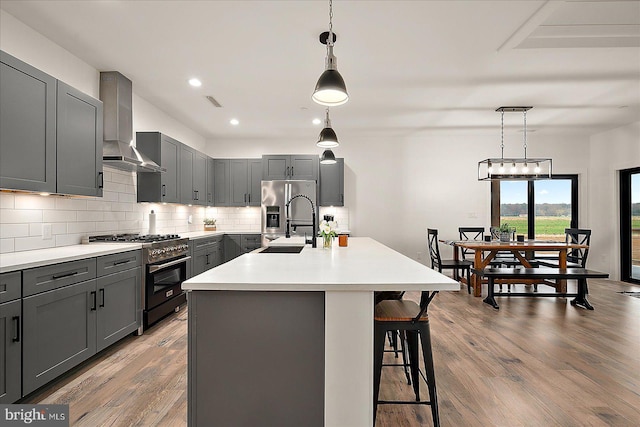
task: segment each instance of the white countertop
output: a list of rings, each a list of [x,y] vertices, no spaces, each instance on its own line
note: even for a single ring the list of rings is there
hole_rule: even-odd
[[[349,238],[349,247],[338,247],[337,240],[331,249],[305,247],[300,254],[270,254],[252,253],[246,254],[185,281],[181,287],[186,290],[321,291],[367,291],[396,290],[400,291],[421,290],[460,290],[459,283],[389,248],[370,238]]]
[[[123,252],[142,248],[142,243],[92,243],[90,244],[82,244],[52,248],[0,254],[0,273],[2,273],[53,264],[89,258]]]

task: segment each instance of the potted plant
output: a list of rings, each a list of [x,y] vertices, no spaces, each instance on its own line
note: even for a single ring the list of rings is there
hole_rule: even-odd
[[[505,222],[500,225],[499,230],[500,236],[499,238],[501,242],[509,242],[511,239],[512,229],[513,228],[509,226],[509,224]]]
[[[203,220],[204,224],[204,230],[207,231],[216,231],[216,219],[208,218],[206,218]]]

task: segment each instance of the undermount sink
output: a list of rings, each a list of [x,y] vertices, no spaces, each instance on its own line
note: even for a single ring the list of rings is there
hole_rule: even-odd
[[[260,253],[284,253],[291,254],[300,253],[304,247],[305,246],[270,246],[259,252]]]

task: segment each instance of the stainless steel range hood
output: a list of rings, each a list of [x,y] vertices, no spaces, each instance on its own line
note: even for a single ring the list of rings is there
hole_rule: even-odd
[[[137,149],[133,144],[132,105],[132,82],[118,71],[100,72],[100,99],[103,103],[104,121],[103,164],[122,170],[138,172],[165,172],[166,170]]]

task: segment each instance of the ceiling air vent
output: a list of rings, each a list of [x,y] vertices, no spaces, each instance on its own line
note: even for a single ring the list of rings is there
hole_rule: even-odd
[[[206,96],[207,99],[217,108],[222,108],[222,106],[214,97],[210,96]]]

